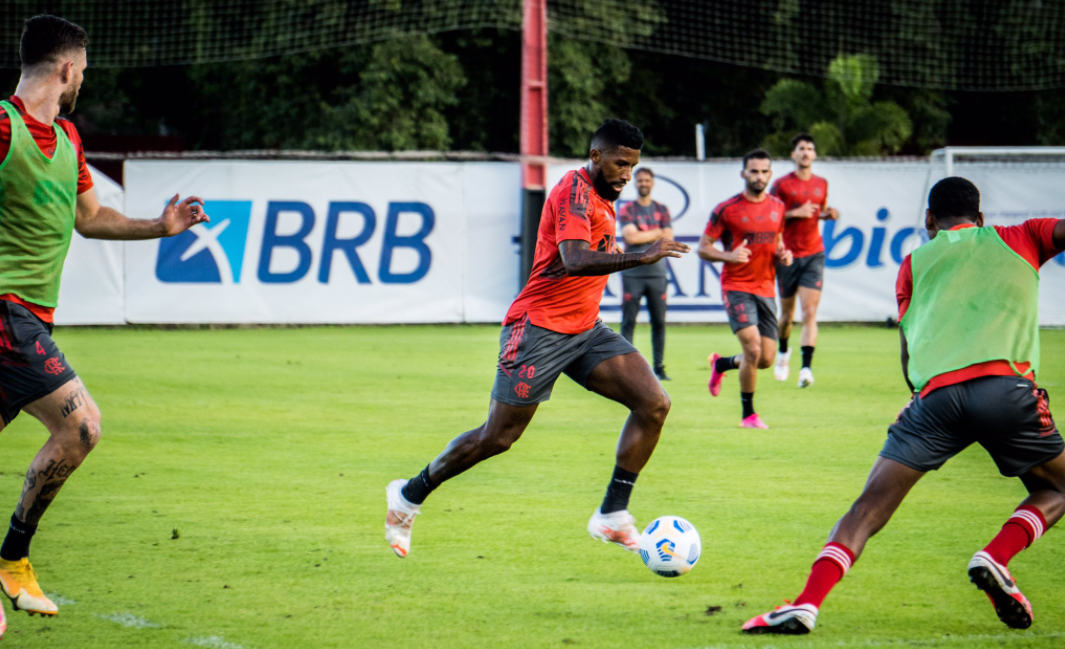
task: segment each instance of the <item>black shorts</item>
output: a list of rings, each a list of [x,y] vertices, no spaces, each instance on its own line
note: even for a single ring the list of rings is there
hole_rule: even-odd
[[[723,298],[730,326],[734,333],[749,326],[757,326],[760,336],[776,339],[778,335],[778,323],[776,313],[776,305],[774,299],[738,291],[724,291]]]
[[[791,265],[787,267],[777,262],[777,281],[781,298],[792,298],[797,292],[800,287],[804,287],[817,290],[822,290],[825,262],[826,258],[824,251],[813,255],[794,259]]]
[[[990,376],[936,389],[924,398],[918,397],[901,413],[897,422],[889,427],[887,440],[880,455],[919,471],[936,470],[952,457],[973,443],[979,443],[986,449],[1004,476],[1015,477],[1058,456],[1065,448],[1065,444],[1053,421],[1046,392],[1027,380],[1019,377]]]
[[[502,328],[500,340],[500,351],[496,377],[491,396],[496,401],[517,406],[527,406],[549,400],[555,380],[563,373],[587,389],[587,378],[602,361],[615,356],[638,352],[631,344],[600,321],[587,331],[576,334],[563,334],[533,325],[527,317]]]
[[[10,423],[17,415],[23,406],[49,394],[77,376],[51,337],[52,325],[44,322],[23,306],[4,300],[0,300],[0,414],[5,424]]]

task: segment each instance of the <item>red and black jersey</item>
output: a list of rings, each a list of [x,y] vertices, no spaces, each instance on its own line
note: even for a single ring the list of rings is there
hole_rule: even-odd
[[[612,254],[620,252],[615,242],[616,220],[613,204],[598,195],[585,169],[567,173],[551,191],[541,214],[534,262],[529,280],[511,307],[504,321],[505,326],[527,316],[534,325],[565,334],[581,333],[593,327],[599,315],[599,305],[607,280],[607,275],[572,277],[567,275],[559,249],[560,242],[567,240],[588,241],[592,250]]]
[[[783,228],[784,204],[776,197],[768,194],[761,202],[752,202],[742,192],[718,205],[712,213],[704,234],[715,240],[721,240],[725,250],[730,252],[744,242],[751,251],[750,259],[744,264],[723,264],[721,279],[723,291],[740,291],[770,298],[775,297],[777,238]]]
[[[828,182],[823,178],[813,175],[807,180],[802,180],[793,172],[775,181],[769,193],[782,200],[787,211],[801,206],[808,202],[813,203],[823,212],[827,205]],[[785,247],[791,251],[795,257],[806,257],[825,251],[819,228],[820,219],[816,216],[809,218],[790,218],[785,221],[783,237]]]

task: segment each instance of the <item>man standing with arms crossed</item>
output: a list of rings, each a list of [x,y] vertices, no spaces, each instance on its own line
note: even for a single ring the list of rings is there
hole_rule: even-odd
[[[894,423],[860,497],[834,528],[813,566],[803,592],[790,604],[748,620],[742,630],[751,633],[807,634],[814,628],[821,604],[861,554],[868,540],[885,526],[911,489],[928,471],[935,470],[975,441],[988,451],[1003,476],[1020,478],[1028,493],[989,544],[974,554],[968,565],[969,580],[989,597],[1000,620],[1011,628],[1026,629],[1033,623],[1032,608],[1006,568],[1011,559],[1037,540],[1065,514],[1065,443],[1053,423],[1046,391],[1035,386],[1039,367],[1039,268],[1065,249],[1065,220],[1035,218],[1017,226],[985,228],[978,189],[965,178],[949,177],[936,184],[929,194],[926,224],[931,240],[902,261],[897,282],[903,374],[913,398]]]
[[[17,610],[55,616],[58,607],[43,594],[28,558],[30,545],[42,516],[68,478],[98,442],[101,430],[99,409],[50,335],[62,269],[74,228],[85,237],[105,239],[149,239],[176,235],[208,219],[198,198],[192,197],[180,202],[175,194],[158,219],[136,221],[98,203],[85,160],[80,138],[73,124],[57,115],[73,111],[86,67],[87,34],[81,27],[55,16],[39,15],[26,21],[20,44],[21,77],[14,96],[0,103],[0,412],[2,429],[23,409],[42,422],[49,431],[49,438],[32,462],[0,552],[0,586]]]
[[[671,403],[646,361],[630,343],[601,322],[597,314],[608,274],[687,253],[689,246],[662,238],[643,252],[622,254],[615,243],[617,229],[613,205],[638,164],[644,136],[635,126],[620,120],[606,120],[592,138],[588,163],[583,168],[568,172],[551,191],[542,211],[533,267],[528,282],[511,307],[503,323],[496,376],[487,420],[481,426],[458,436],[420,473],[407,480],[393,480],[387,487],[386,539],[395,555],[403,559],[410,552],[411,528],[423,502],[436,487],[483,461],[508,450],[521,436],[540,404],[549,399],[555,382],[562,372],[587,389],[620,403],[631,411],[619,438],[613,476],[601,506],[594,512],[586,527],[593,537],[637,552],[639,534],[627,507],[635,480],[654,450]]]
[[[817,311],[821,296],[825,263],[825,250],[819,228],[819,219],[839,219],[838,210],[827,206],[828,182],[812,173],[812,164],[817,156],[815,143],[811,135],[800,133],[792,141],[792,156],[796,169],[774,183],[770,192],[785,203],[784,244],[795,258],[791,266],[777,265],[777,276],[781,300],[781,315],[779,345],[774,372],[775,378],[780,381],[788,380],[791,353],[788,345],[794,317],[797,296],[802,301],[802,329],[801,340],[802,362],[798,384],[801,389],[813,385],[812,360],[817,340]]]
[[[621,334],[628,341],[633,343],[633,336],[641,301],[646,295],[652,333],[653,366],[656,377],[661,381],[669,380],[664,367],[665,324],[667,305],[668,270],[666,260],[662,259],[654,264],[639,266],[622,271],[623,296]],[[670,213],[666,206],[650,199],[655,180],[652,169],[642,167],[635,172],[635,183],[639,198],[622,207],[619,222],[628,253],[641,253],[659,239],[673,239]]]
[[[758,369],[769,368],[776,343],[777,327],[774,284],[777,261],[786,266],[792,262],[791,253],[782,242],[784,204],[766,191],[772,176],[770,153],[762,149],[754,149],[743,158],[741,177],[746,181],[744,191],[718,205],[714,210],[700,242],[698,253],[703,260],[724,262],[721,274],[722,295],[731,328],[741,343],[743,353],[723,358],[715,353],[710,357],[711,377],[708,385],[711,396],[719,396],[725,371],[740,369],[742,417],[740,427],[762,429],[769,428],[755,411],[753,401]],[[719,238],[725,250],[716,249],[713,244]]]

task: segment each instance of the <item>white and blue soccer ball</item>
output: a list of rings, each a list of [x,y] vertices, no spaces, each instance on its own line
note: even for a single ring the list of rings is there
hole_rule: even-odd
[[[698,532],[690,522],[683,518],[672,516],[663,516],[652,521],[642,533],[639,541],[640,555],[645,565],[654,573],[664,577],[675,577],[688,573],[698,561],[701,554],[701,540]]]

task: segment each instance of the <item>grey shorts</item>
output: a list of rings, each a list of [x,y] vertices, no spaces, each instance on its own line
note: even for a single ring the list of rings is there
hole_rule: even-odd
[[[787,267],[777,262],[777,279],[780,296],[784,298],[789,298],[795,295],[800,287],[804,287],[817,290],[822,290],[825,262],[826,257],[824,251],[813,255],[794,259],[791,265]]]
[[[612,357],[637,352],[635,347],[600,321],[587,331],[576,334],[563,334],[536,326],[525,318],[503,327],[500,338],[500,351],[496,377],[491,396],[496,401],[517,406],[527,406],[549,400],[555,380],[563,373],[587,389],[587,378],[601,362]]]
[[[937,470],[949,459],[975,442],[983,446],[1004,476],[1015,477],[1058,456],[1065,448],[1065,444],[1053,421],[1046,392],[1027,380],[1017,377],[990,376],[936,389],[923,398],[916,397],[888,430],[888,438],[880,455],[919,471]]]
[[[757,326],[760,336],[776,339],[778,335],[778,323],[776,313],[776,305],[774,299],[738,291],[727,291],[722,294],[732,332],[735,333],[748,326]]]

